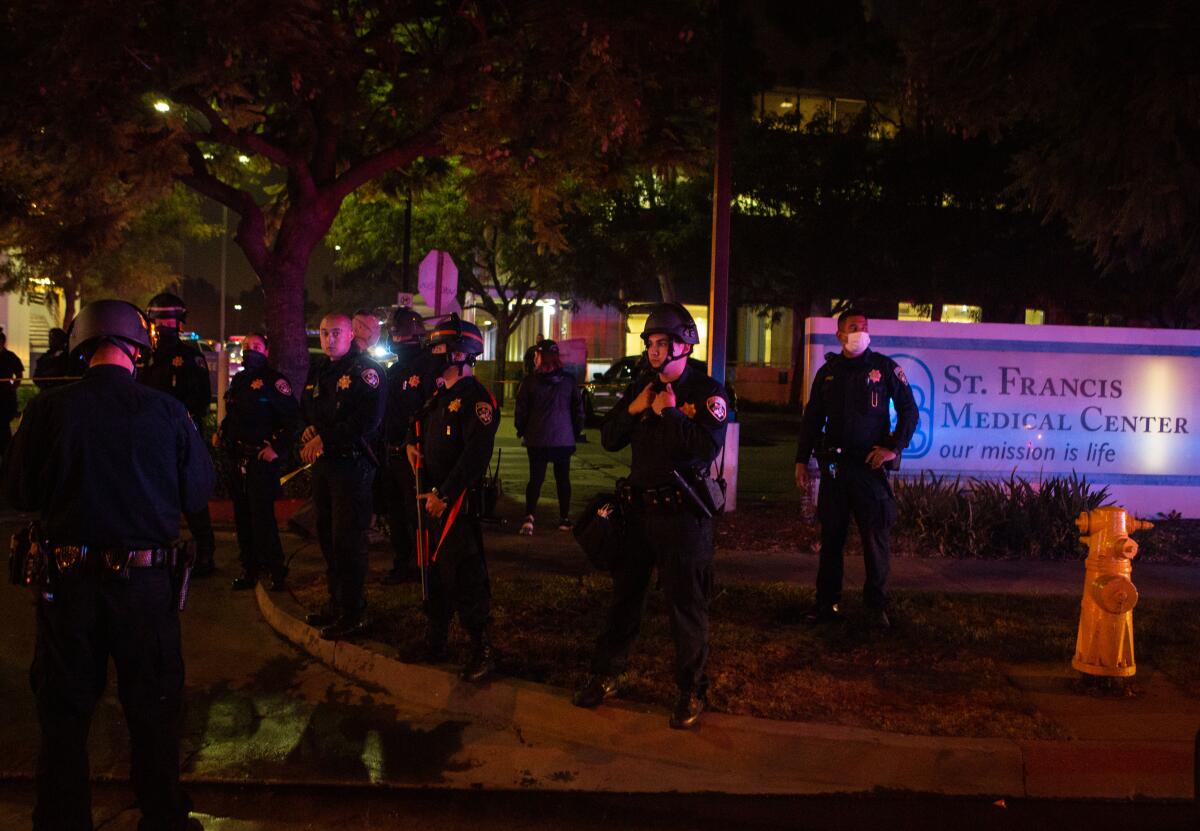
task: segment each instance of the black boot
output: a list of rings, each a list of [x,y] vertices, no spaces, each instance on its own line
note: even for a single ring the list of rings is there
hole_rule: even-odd
[[[365,612],[361,610],[353,613],[343,613],[335,622],[322,628],[319,633],[320,637],[324,640],[343,640],[363,634],[367,630],[368,624]]]
[[[324,627],[333,624],[337,619],[339,614],[336,606],[332,601],[328,601],[316,612],[310,613],[305,616],[305,623],[311,626],[318,627]]]
[[[461,673],[461,679],[473,683],[478,683],[484,680],[495,668],[493,651],[486,634],[472,638],[472,646],[470,656]]]
[[[597,707],[606,699],[616,694],[619,687],[617,676],[607,675],[591,674],[583,687],[576,692],[573,698],[573,702],[576,706],[589,709]]]
[[[690,728],[697,724],[701,714],[705,707],[705,699],[701,696],[689,691],[681,691],[677,699],[671,716],[669,720],[669,726],[673,729],[681,730]]]
[[[233,580],[231,586],[233,590],[238,591],[250,590],[254,588],[257,582],[257,576],[248,572],[244,572]]]
[[[803,619],[805,623],[812,625],[842,622],[844,620],[838,603],[832,604],[819,604],[813,607],[809,612],[804,615]]]

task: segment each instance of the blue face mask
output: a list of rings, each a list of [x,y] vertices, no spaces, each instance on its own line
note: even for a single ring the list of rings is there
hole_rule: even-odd
[[[253,370],[261,369],[267,365],[268,356],[255,350],[245,349],[242,353],[242,363],[245,368]]]

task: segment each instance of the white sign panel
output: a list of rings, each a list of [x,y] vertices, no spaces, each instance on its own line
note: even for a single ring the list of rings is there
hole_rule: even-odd
[[[418,273],[418,289],[424,301],[434,312],[435,317],[459,311],[456,299],[458,284],[458,269],[448,253],[434,249],[429,252],[420,263]]]
[[[1107,486],[1116,503],[1146,517],[1176,509],[1189,518],[1200,515],[1200,331],[993,324],[963,324],[870,320],[871,348],[898,361],[909,380],[920,412],[919,426],[903,459],[902,475],[925,471],[967,478],[1004,478],[1013,473],[1030,480],[1078,473],[1096,486]],[[806,367],[809,388],[827,353],[840,351],[834,318],[810,318],[807,322]]]

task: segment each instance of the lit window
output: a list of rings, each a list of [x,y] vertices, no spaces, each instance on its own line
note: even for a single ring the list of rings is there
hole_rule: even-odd
[[[921,304],[906,302],[902,302],[898,304],[897,320],[922,321],[928,321],[932,320],[932,304]]]
[[[1027,308],[1025,311],[1025,323],[1029,325],[1041,325],[1045,323],[1045,311],[1041,309],[1035,309]]]
[[[982,319],[982,307],[960,304],[945,304],[942,308],[941,321],[951,323],[979,323]]]

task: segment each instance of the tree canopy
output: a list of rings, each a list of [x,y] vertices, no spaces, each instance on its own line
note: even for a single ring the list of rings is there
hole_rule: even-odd
[[[1134,3],[1106,0],[1082,6],[1021,0],[986,0],[976,3],[945,3],[927,0],[913,4],[903,27],[902,41],[908,61],[908,94],[953,131],[1015,141],[1018,146],[1012,165],[1018,195],[1044,216],[1063,219],[1074,237],[1090,246],[1101,265],[1122,267],[1132,272],[1168,271],[1192,290],[1200,286],[1200,99],[1196,94],[1200,62],[1195,46],[1200,30],[1194,4],[1177,0],[1150,0]]]
[[[62,172],[71,153],[83,157],[78,170],[92,169],[139,194],[179,181],[227,206],[239,216],[235,239],[263,284],[274,356],[295,380],[307,362],[303,325],[303,283],[309,256],[328,230],[345,198],[359,187],[423,158],[456,155],[473,170],[471,201],[501,208],[513,197],[527,205],[534,235],[552,247],[562,244],[558,228],[565,185],[614,177],[630,162],[670,161],[693,151],[710,83],[705,3],[694,0],[588,2],[584,0],[515,0],[505,3],[422,0],[169,0],[147,4],[97,0],[13,0],[4,16],[6,86],[0,92],[0,144],[7,154]],[[243,159],[262,166],[270,186],[261,194],[243,185],[238,168]]]

